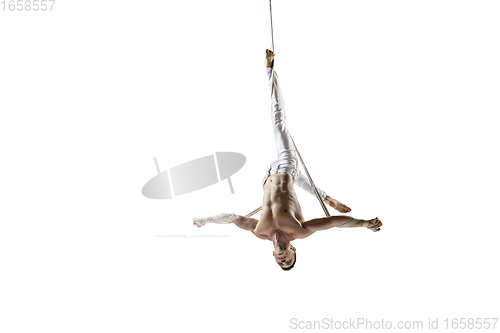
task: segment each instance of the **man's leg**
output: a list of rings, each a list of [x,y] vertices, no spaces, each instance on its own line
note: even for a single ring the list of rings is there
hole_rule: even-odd
[[[283,97],[281,91],[278,78],[272,66],[274,55],[272,51],[266,50],[266,55],[267,67],[266,69],[271,88],[271,118],[275,140],[277,155],[277,159],[270,166],[269,170],[262,180],[262,184],[263,186],[267,178],[272,174],[280,172],[287,172],[291,174],[295,180],[298,178],[298,161],[296,151],[288,131],[286,124],[286,117]]]
[[[298,169],[298,162],[296,150],[286,125],[286,116],[283,96],[281,90],[278,77],[272,66],[266,68],[268,77],[272,90],[271,99],[272,107],[271,114],[278,159],[287,158],[291,159],[297,165],[296,172],[293,176],[295,177],[295,184],[314,196],[316,195],[312,185],[309,181]],[[327,194],[316,186],[322,200],[326,198]]]
[[[271,88],[271,113],[274,136],[278,158],[271,166],[268,172],[264,177],[262,181],[262,186],[270,174],[277,170],[272,170],[274,166],[281,163],[285,166],[283,169],[289,171],[295,179],[295,184],[312,195],[317,196],[310,181],[298,170],[298,155],[288,130],[286,123],[286,117],[284,101],[280,86],[278,77],[272,66],[274,54],[268,50],[266,52],[267,67],[266,69]],[[316,187],[322,200],[328,199],[326,202],[337,210],[343,213],[350,211],[350,208],[330,197],[322,190],[318,187]]]
[[[286,115],[284,101],[279,83],[278,76],[271,66],[266,68],[272,90],[271,97],[271,118],[275,140],[276,148],[278,159],[285,155],[296,159],[296,152],[295,147],[291,139],[286,123]]]
[[[316,194],[312,185],[308,179],[299,170],[298,173],[298,177],[295,182],[295,184],[307,192],[314,196],[316,196]],[[324,201],[327,196],[326,192],[325,192],[318,187],[316,187],[321,198]]]

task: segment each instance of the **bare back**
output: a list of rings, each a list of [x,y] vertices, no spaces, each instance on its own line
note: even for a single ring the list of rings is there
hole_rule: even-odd
[[[289,235],[290,240],[306,236],[307,232],[300,222],[304,222],[304,218],[294,188],[294,184],[295,180],[291,174],[286,172],[274,174],[268,177],[263,187],[264,192],[261,217],[253,232],[258,237],[264,239],[270,239],[272,235],[277,229]]]

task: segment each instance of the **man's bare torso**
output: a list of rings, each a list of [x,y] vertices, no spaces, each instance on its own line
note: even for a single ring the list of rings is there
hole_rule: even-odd
[[[290,173],[277,173],[268,177],[263,187],[264,192],[261,218],[253,232],[258,238],[270,240],[272,234],[278,230],[287,234],[291,240],[304,237],[310,233],[302,226],[301,222],[305,222],[293,185],[295,181],[293,177]]]

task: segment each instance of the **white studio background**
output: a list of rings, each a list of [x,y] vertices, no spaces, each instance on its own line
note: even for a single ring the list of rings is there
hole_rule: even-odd
[[[292,243],[298,248],[295,269],[284,273],[273,261],[271,244],[233,226],[209,225],[198,230],[192,226],[192,218],[226,212],[245,215],[262,204],[261,178],[276,156],[270,122],[269,90],[265,76],[264,51],[271,46],[268,1],[56,1],[52,12],[0,12],[0,134],[2,151],[0,181],[0,332],[289,332],[291,318],[304,321],[331,319],[410,320],[499,317],[498,231],[498,122],[500,78],[500,3],[496,1],[273,1],[276,66],[283,88],[289,128],[316,185],[352,208],[351,216],[367,219],[377,216],[385,223],[382,231],[376,234],[364,229],[331,229]],[[150,200],[141,195],[142,186],[156,174],[153,156],[163,170],[217,151],[235,151],[247,156],[247,163],[232,179],[236,194],[231,194],[227,181],[171,200]],[[306,220],[324,216],[315,197],[296,189]]]

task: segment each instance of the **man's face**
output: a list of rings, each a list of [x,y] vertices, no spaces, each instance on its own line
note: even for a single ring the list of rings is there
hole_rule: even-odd
[[[287,268],[291,266],[294,262],[295,258],[295,252],[296,250],[291,244],[287,249],[281,252],[278,252],[274,251],[273,254],[274,257],[279,266],[283,268]]]

